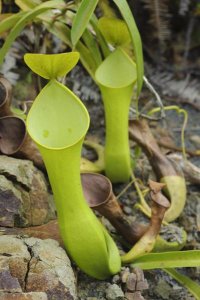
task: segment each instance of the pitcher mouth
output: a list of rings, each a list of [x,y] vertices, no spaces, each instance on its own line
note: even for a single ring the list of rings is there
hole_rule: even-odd
[[[88,203],[91,209],[92,208],[97,208],[104,205],[108,202],[111,197],[112,193],[112,185],[109,179],[103,175],[101,174],[93,173],[89,172],[85,172],[81,174],[81,179],[83,188],[83,192]]]
[[[1,116],[4,116],[4,106],[10,106],[11,99],[11,95],[12,89],[10,82],[5,78],[0,76],[0,110]]]
[[[70,147],[79,142],[85,135],[88,129],[90,120],[87,110],[81,101],[71,91],[56,80],[51,80],[42,90],[35,100],[33,105],[29,112],[27,119],[27,129],[30,136],[38,145],[47,148],[45,149],[60,150]]]
[[[136,70],[136,66],[133,60],[120,48],[118,48],[109,55],[101,64],[97,69],[95,73],[95,77],[98,83],[99,84],[104,87],[114,89],[119,89],[124,88],[132,84],[137,81]],[[116,68],[116,64],[117,66],[117,71]]]
[[[26,136],[26,126],[23,120],[17,117],[13,116],[6,116],[0,118],[0,152],[6,155],[12,155],[16,153],[22,146],[25,140]]]

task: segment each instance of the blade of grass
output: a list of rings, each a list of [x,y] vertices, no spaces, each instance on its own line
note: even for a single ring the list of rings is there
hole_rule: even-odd
[[[58,9],[59,8],[65,7],[65,2],[61,0],[54,0],[46,2],[45,2],[38,6],[32,10],[25,13],[25,15],[23,15],[12,29],[6,39],[3,46],[0,50],[0,65],[2,64],[5,56],[13,42],[16,38],[21,32],[24,27],[25,27],[27,23],[31,21],[40,14],[41,14],[49,9],[56,8]]]
[[[2,21],[1,19],[0,26],[0,34],[10,29],[18,22],[20,18],[26,14],[26,12],[20,12],[18,13],[17,13],[10,15],[4,19]]]
[[[192,250],[190,251],[176,251],[172,252],[154,253],[147,254],[142,256],[135,260],[132,264],[133,267],[137,266],[145,270],[152,269],[174,268],[183,267],[195,267],[200,266],[200,250]]]
[[[189,290],[192,295],[198,300],[200,300],[200,285],[196,283],[196,282],[192,280],[188,277],[178,272],[174,269],[163,269],[164,271],[172,277]]]
[[[108,45],[105,40],[105,39],[98,28],[97,21],[98,23],[98,20],[94,14],[93,15],[90,21],[90,22],[92,26],[93,27],[97,37],[97,39],[101,47],[102,52],[105,58],[111,53],[110,49],[109,49]]]
[[[82,36],[82,38],[85,44],[89,50],[94,59],[96,63],[96,68],[101,64],[102,60],[101,54],[100,52],[97,44],[95,38],[87,28],[86,28]]]
[[[78,9],[72,24],[71,35],[71,37],[72,45],[75,46],[85,30],[94,11],[98,3],[98,0],[82,0],[82,1]]]
[[[126,0],[113,0],[114,4],[115,3],[124,19],[128,27],[131,36],[135,57],[136,61],[137,75],[137,95],[138,97],[140,93],[142,88],[144,71],[143,60],[143,55],[141,38],[138,29],[131,11]]]
[[[15,4],[17,4],[20,8],[21,9],[24,11],[28,11],[27,10],[35,8],[36,6],[41,4],[41,1],[39,0],[15,0]]]

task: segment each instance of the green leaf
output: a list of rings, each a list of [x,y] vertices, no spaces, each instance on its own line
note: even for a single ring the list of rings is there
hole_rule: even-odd
[[[85,30],[94,11],[98,3],[98,0],[82,0],[82,1],[78,9],[72,24],[71,35],[71,40],[74,47],[82,35]]]
[[[19,20],[21,18],[27,13],[23,12],[20,12],[18,13],[17,13],[10,15],[4,19],[2,21],[1,19],[0,26],[0,34],[12,28]]]
[[[82,35],[83,41],[89,50],[94,59],[96,63],[96,67],[97,67],[101,64],[102,60],[101,54],[96,41],[95,38],[87,28]]]
[[[181,284],[188,289],[193,296],[198,300],[200,300],[200,285],[195,282],[188,277],[182,274],[181,274],[174,269],[165,269],[163,270],[167,273]]]
[[[53,1],[48,1],[43,3],[35,8],[33,10],[29,11],[23,15],[12,29],[7,37],[5,42],[3,46],[0,50],[0,65],[2,64],[5,56],[13,42],[16,38],[21,32],[24,27],[25,27],[27,23],[31,21],[35,18],[40,14],[41,14],[49,9],[55,8],[59,9],[60,8],[65,7],[65,2],[61,0],[51,0]]]
[[[116,47],[127,45],[131,42],[130,34],[126,24],[124,21],[116,18],[111,18],[103,17],[99,19],[98,23],[98,27],[104,37],[108,43]]]
[[[32,71],[44,78],[47,79],[51,79],[61,77],[66,75],[77,63],[79,59],[79,53],[77,52],[69,52],[71,53],[51,54],[25,54],[24,59],[26,63]]]
[[[135,267],[137,266],[145,270],[152,269],[174,268],[183,267],[195,267],[200,266],[200,250],[193,250],[189,251],[178,251],[159,253],[153,253],[144,255],[135,260],[132,266]]]
[[[41,4],[41,0],[15,0],[15,4],[17,4],[20,8],[21,9],[24,11],[35,8],[36,6]]]
[[[90,21],[90,22],[96,34],[97,40],[101,48],[102,52],[102,54],[104,55],[105,59],[111,52],[109,48],[109,46],[106,41],[104,37],[100,31],[98,27],[98,20],[94,14],[93,15]]]
[[[142,88],[143,80],[144,68],[143,63],[143,59],[142,44],[140,35],[133,16],[131,11],[128,5],[126,0],[114,0],[112,1],[116,4],[120,11],[128,27],[131,37],[136,61],[137,75],[137,95],[138,97],[140,93]]]

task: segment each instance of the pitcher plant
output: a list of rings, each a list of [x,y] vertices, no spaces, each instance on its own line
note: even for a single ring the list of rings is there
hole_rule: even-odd
[[[66,87],[57,81],[56,78],[63,76],[71,70],[78,63],[79,55],[77,52],[51,55],[35,54],[25,54],[25,63],[36,73],[49,80],[48,84],[43,88],[35,100],[33,105],[29,112],[27,119],[27,128],[28,132],[37,145],[42,155],[45,164],[55,200],[60,230],[63,241],[68,253],[76,263],[85,273],[98,279],[104,279],[120,270],[121,262],[118,250],[114,242],[87,204],[83,194],[80,176],[80,165],[81,149],[84,137],[89,127],[89,116],[87,110],[77,96]]]

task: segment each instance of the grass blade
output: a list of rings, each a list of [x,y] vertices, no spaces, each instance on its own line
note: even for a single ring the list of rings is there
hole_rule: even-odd
[[[111,52],[108,45],[105,40],[103,36],[98,28],[98,20],[94,14],[93,15],[90,21],[90,22],[92,26],[93,27],[97,37],[97,39],[101,48],[103,54],[105,58],[111,53]]]
[[[15,4],[17,4],[20,8],[21,10],[25,11],[35,8],[36,6],[41,4],[41,1],[39,0],[15,0]]]
[[[113,0],[113,1],[117,6],[127,25],[130,33],[135,55],[137,71],[137,95],[138,97],[142,88],[144,71],[143,60],[143,55],[141,38],[136,24],[131,11],[128,5],[126,0]]]
[[[200,250],[192,250],[190,251],[176,251],[170,252],[156,253],[152,253],[144,255],[135,260],[132,264],[133,268],[137,266],[145,270],[152,269],[174,268],[183,267],[195,267],[200,266]]]
[[[174,269],[165,269],[163,270],[167,273],[181,284],[188,289],[193,296],[198,300],[200,300],[200,285],[196,283],[196,282],[192,280],[188,277],[178,272]]]
[[[2,20],[0,19],[1,23],[0,21],[0,34],[6,31],[11,29],[19,20],[23,16],[25,15],[25,12],[20,12],[18,13],[17,13],[10,15],[3,19]]]
[[[72,24],[71,34],[71,38],[72,44],[74,47],[82,35],[85,30],[94,11],[98,3],[98,0],[82,0],[82,1],[78,9]]]
[[[95,38],[92,34],[88,29],[85,29],[84,34],[83,32],[82,38],[85,44],[89,50],[94,59],[96,63],[96,68],[101,64],[102,60],[101,54],[97,44]]]

